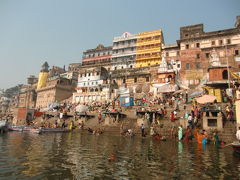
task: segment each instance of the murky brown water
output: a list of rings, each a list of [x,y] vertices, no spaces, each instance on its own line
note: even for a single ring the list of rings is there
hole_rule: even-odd
[[[187,144],[173,141],[159,142],[149,139],[143,139],[140,137],[122,137],[117,134],[110,134],[106,133],[100,136],[90,135],[86,133],[82,134],[78,132],[36,135],[27,133],[20,133],[10,132],[0,136],[0,179],[82,179],[142,179],[146,180],[153,179],[230,179],[240,179],[240,158],[233,153],[231,147],[221,148],[211,145],[205,147],[199,146],[195,143]],[[115,154],[118,159],[114,162],[109,162],[108,158],[111,153]]]

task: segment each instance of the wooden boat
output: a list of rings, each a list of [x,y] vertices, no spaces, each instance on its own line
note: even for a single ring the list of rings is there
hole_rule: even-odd
[[[31,128],[33,129],[29,129],[29,132],[39,134],[42,132],[42,129],[37,129]]]
[[[240,154],[240,143],[238,142],[234,142],[230,144],[233,148],[236,153]]]
[[[42,133],[47,132],[70,132],[71,130],[70,129],[58,128],[41,128],[41,132],[44,132]]]
[[[37,129],[31,126],[24,126],[23,129],[23,131],[32,131],[30,130]]]
[[[10,125],[12,126],[8,126],[8,130],[13,131],[23,131],[24,126],[20,126]]]

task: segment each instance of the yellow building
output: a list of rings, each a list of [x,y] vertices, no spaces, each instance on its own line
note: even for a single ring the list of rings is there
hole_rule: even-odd
[[[137,41],[136,48],[137,46],[136,55],[136,68],[149,66],[160,64],[161,62],[161,52],[162,48],[163,38],[162,30],[156,30],[152,31],[139,33],[137,35]]]
[[[48,70],[49,66],[47,62],[45,62],[42,66],[42,68],[39,74],[38,82],[37,86],[37,90],[38,89],[45,87],[47,82],[48,74],[49,71]]]

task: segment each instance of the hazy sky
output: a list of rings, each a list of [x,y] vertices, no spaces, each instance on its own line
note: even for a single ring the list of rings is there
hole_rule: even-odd
[[[73,63],[80,62],[83,51],[90,48],[94,48],[100,43],[107,46],[112,45],[113,36],[119,36],[124,32],[136,33],[158,29],[162,29],[164,35],[165,43],[175,43],[179,36],[179,27],[194,24],[203,23],[205,31],[212,31],[233,28],[235,23],[236,16],[240,14],[240,0],[170,0],[166,1],[162,0],[0,0],[0,88],[8,88],[16,85],[22,83],[26,84],[26,79],[28,75],[38,75],[41,65],[46,61],[49,63],[50,67],[54,65],[61,66]]]

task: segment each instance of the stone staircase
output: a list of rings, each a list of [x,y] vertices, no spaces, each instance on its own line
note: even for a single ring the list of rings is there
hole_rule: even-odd
[[[231,122],[226,122],[224,125],[224,126],[223,130],[218,133],[218,135],[220,139],[220,140],[224,141],[228,143],[235,141],[236,141],[236,135],[235,137],[236,131],[236,127],[235,123]]]

